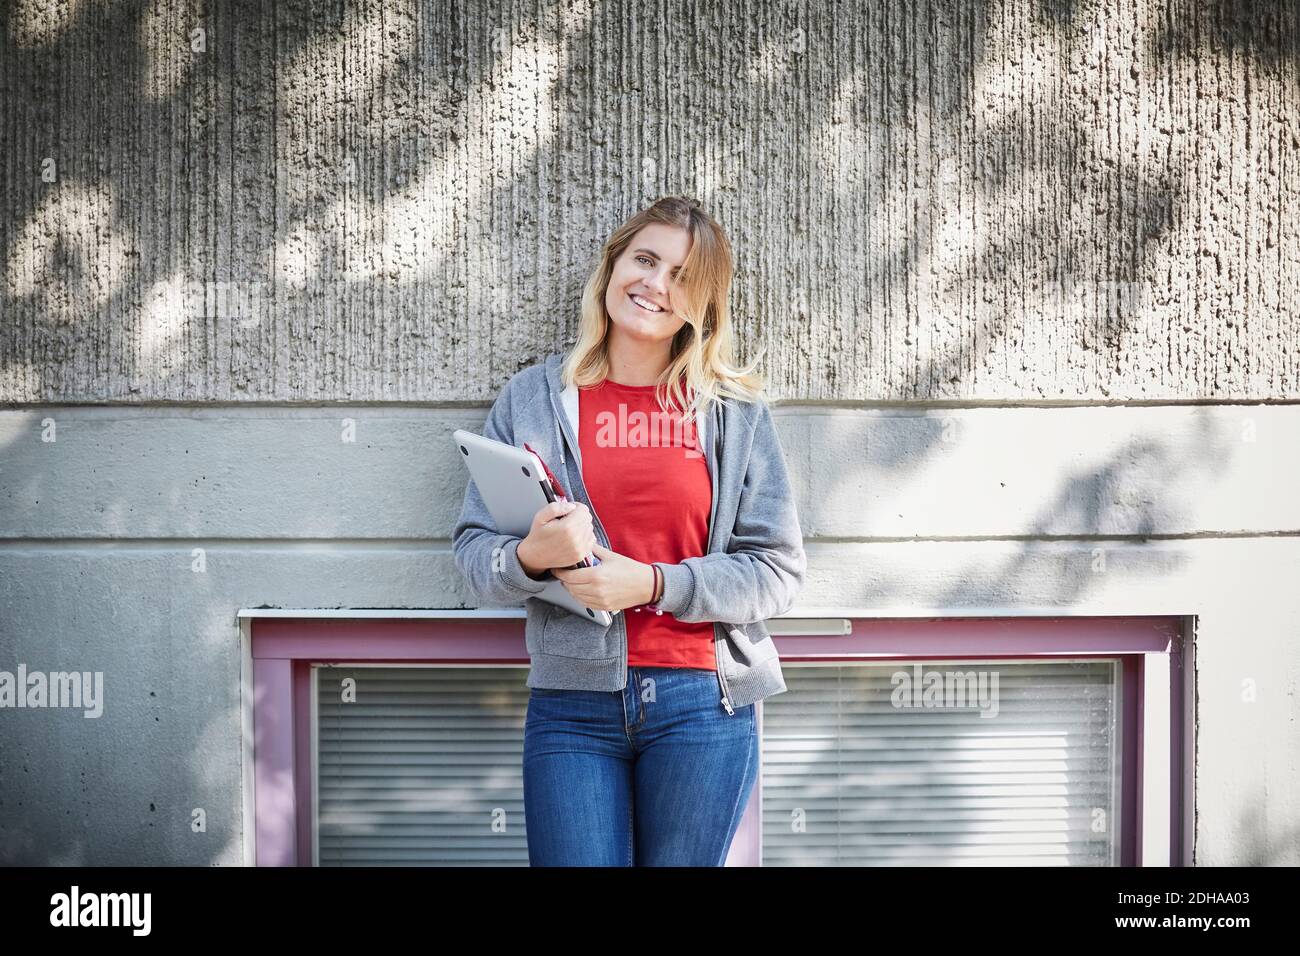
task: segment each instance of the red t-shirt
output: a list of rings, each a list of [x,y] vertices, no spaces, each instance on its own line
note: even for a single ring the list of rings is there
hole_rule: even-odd
[[[599,385],[579,389],[579,435],[583,483],[609,537],[612,550],[641,562],[677,563],[687,557],[704,556],[708,541],[712,488],[708,469],[694,425],[682,425],[680,412],[664,413],[659,407],[654,386],[625,386],[607,379]],[[688,623],[643,607],[624,609],[628,635],[628,666],[693,668],[717,670],[712,622]]]

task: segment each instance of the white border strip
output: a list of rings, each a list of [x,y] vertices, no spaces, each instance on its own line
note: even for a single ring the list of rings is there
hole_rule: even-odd
[[[1143,657],[1141,752],[1141,786],[1140,809],[1142,828],[1138,865],[1144,867],[1171,866],[1171,720],[1170,654],[1164,653],[1145,653]]]

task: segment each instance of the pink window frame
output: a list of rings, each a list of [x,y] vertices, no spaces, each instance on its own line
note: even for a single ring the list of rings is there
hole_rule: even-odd
[[[1121,865],[1185,865],[1191,858],[1189,831],[1192,715],[1188,711],[1192,618],[1166,616],[851,618],[849,635],[797,634],[801,619],[777,620],[789,632],[773,636],[783,663],[1119,657],[1122,664],[1122,734]],[[246,621],[245,668],[246,714],[251,720],[251,798],[245,807],[254,815],[247,861],[260,866],[313,865],[312,664],[324,663],[528,666],[521,612],[444,612],[438,617],[348,617],[349,612],[264,612],[240,611]],[[727,865],[759,865],[761,858],[761,775],[734,841]],[[762,733],[762,703],[757,710]]]

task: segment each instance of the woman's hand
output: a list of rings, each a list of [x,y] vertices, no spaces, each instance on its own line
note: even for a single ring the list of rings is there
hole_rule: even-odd
[[[572,595],[590,608],[612,612],[647,603],[652,599],[656,583],[653,567],[597,545],[591,550],[601,563],[594,568],[553,568],[552,572]]]
[[[590,510],[582,502],[558,501],[545,505],[534,514],[529,534],[519,544],[517,554],[525,573],[535,579],[541,579],[546,570],[558,567],[571,567],[591,553],[596,542]]]

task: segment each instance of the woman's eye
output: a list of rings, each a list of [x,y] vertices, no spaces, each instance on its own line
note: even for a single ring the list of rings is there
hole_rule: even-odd
[[[653,265],[653,262],[644,256],[637,256],[636,261],[649,265]]]

